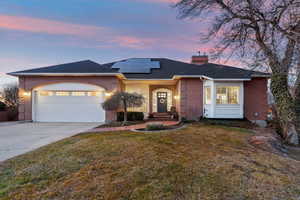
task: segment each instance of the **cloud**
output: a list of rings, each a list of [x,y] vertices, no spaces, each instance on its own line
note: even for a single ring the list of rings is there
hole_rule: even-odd
[[[29,17],[19,16],[0,15],[0,28],[8,29],[12,30],[25,31],[37,33],[58,34],[68,35],[83,36],[89,37],[95,35],[95,33],[104,32],[106,29],[103,27],[92,26],[66,23],[58,21],[42,19]]]
[[[87,39],[92,39],[98,43],[102,43],[102,45],[97,45],[102,46],[116,45],[117,44],[124,47],[133,48],[143,48],[147,44],[151,43],[151,41],[155,41],[153,39],[144,37],[139,37],[121,34],[117,31],[107,27],[93,26],[89,25],[75,24],[67,23],[59,21],[44,19],[34,18],[30,17],[18,16],[0,15],[0,28],[21,31],[37,33],[43,33],[55,35],[67,35],[86,38]]]

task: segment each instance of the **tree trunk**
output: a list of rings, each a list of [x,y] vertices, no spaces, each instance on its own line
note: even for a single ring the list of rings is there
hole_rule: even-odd
[[[124,118],[123,125],[125,126],[127,123],[127,103],[125,99],[123,99],[124,111]]]
[[[273,94],[275,101],[277,109],[278,114],[278,118],[282,131],[282,133],[286,142],[290,144],[297,145],[299,144],[299,137],[296,126],[296,111],[294,101],[289,91],[287,78],[286,74],[278,72],[273,72],[271,79],[271,90]]]
[[[300,132],[300,84],[298,80],[297,86],[296,84],[295,89],[295,107],[296,111],[297,123],[296,122],[297,131]],[[300,77],[298,77],[299,80],[300,80]],[[300,74],[298,75],[300,76]]]

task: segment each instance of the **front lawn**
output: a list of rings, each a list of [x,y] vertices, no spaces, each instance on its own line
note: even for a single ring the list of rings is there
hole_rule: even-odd
[[[162,200],[166,199],[237,200],[292,200],[300,198],[300,162],[256,149],[248,144],[247,140],[252,133],[244,129],[233,128],[195,123],[184,129],[175,131],[156,133],[137,133],[128,131],[116,132],[109,132],[97,134],[84,134],[65,139],[24,155],[15,158],[0,164],[0,199],[18,199],[22,200],[45,199],[109,199],[113,200],[118,199],[157,199]]]

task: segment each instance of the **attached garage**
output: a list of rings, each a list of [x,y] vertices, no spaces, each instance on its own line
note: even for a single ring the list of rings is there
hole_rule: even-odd
[[[33,94],[33,121],[42,122],[105,122],[105,112],[101,105],[104,100],[105,91],[103,88],[96,86],[87,84],[73,83],[62,83],[56,84],[48,85],[34,89]]]

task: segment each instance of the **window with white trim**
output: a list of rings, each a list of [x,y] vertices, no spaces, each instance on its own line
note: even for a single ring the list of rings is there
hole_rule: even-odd
[[[219,104],[239,104],[239,95],[240,87],[234,86],[219,86],[217,87],[216,96],[216,103]]]
[[[85,92],[81,92],[75,91],[77,92],[72,92],[71,95],[74,96],[85,96]]]
[[[100,96],[101,93],[99,92],[87,92],[87,96]]]
[[[69,96],[69,92],[64,92],[60,91],[62,92],[55,92],[55,95],[58,96]]]
[[[39,92],[40,96],[53,96],[53,92],[49,91],[41,91]]]

